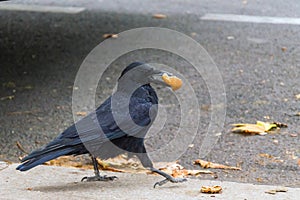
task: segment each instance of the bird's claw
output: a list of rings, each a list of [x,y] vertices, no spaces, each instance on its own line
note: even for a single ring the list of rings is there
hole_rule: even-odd
[[[168,182],[177,183],[179,183],[187,181],[187,179],[185,178],[175,178],[171,177],[173,178],[167,178],[161,181],[155,183],[153,187],[155,188],[157,185],[160,186],[161,186]]]
[[[103,175],[105,176],[95,175],[97,176],[87,177],[83,177],[81,180],[82,183],[85,179],[87,182],[98,181],[113,181],[114,179],[118,179],[118,177],[116,176],[109,176]]]

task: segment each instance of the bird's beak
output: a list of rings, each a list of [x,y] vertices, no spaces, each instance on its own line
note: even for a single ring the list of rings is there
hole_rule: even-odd
[[[156,70],[155,71],[151,77],[151,82],[154,83],[165,86],[171,87],[173,91],[178,90],[182,85],[182,80],[179,78],[175,76],[168,72]]]

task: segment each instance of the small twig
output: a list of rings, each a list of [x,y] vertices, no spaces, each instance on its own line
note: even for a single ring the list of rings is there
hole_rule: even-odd
[[[8,168],[9,164],[8,162],[4,161],[0,161],[0,164],[5,163],[6,165],[6,166],[0,169],[0,171],[4,170],[4,169]]]
[[[30,114],[34,114],[40,112],[40,110],[32,110],[30,111],[22,111],[8,112],[7,115],[15,115]]]
[[[23,148],[21,144],[17,141],[16,144],[19,149],[24,153],[28,154],[28,152]]]

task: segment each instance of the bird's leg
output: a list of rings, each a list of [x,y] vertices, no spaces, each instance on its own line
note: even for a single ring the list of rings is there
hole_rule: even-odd
[[[89,182],[94,181],[111,181],[115,179],[117,179],[117,177],[115,176],[109,176],[103,175],[105,176],[100,176],[100,173],[98,167],[98,163],[95,157],[93,156],[91,156],[94,168],[94,170],[95,176],[89,177],[83,177],[81,181],[84,181],[85,180]]]
[[[150,168],[151,171],[156,173],[160,175],[165,177],[166,179],[163,180],[155,183],[154,185],[154,189],[157,185],[160,186],[161,186],[168,182],[177,183],[184,182],[188,180],[184,178],[175,178],[168,174],[160,170],[156,169],[152,167],[153,168]]]
[[[144,146],[143,145],[142,153],[136,154],[136,155],[140,160],[143,166],[146,168],[151,169],[149,170],[160,175],[164,177],[165,177],[165,179],[161,181],[157,182],[154,185],[154,189],[157,185],[160,186],[161,186],[168,182],[177,183],[184,182],[188,180],[184,178],[175,178],[168,174],[160,170],[153,167],[153,163],[152,162],[148,156],[146,152],[146,150]]]

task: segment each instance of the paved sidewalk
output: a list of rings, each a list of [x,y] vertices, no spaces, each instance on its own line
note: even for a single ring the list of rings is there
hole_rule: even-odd
[[[0,199],[67,199],[150,199],[152,200],[157,199],[243,199],[251,200],[256,199],[287,199],[294,200],[299,199],[300,193],[300,188],[286,188],[288,192],[280,192],[273,195],[265,193],[265,191],[279,188],[279,186],[245,184],[232,182],[225,182],[193,179],[189,179],[188,182],[177,184],[168,183],[164,186],[153,189],[153,184],[163,178],[159,176],[140,174],[136,174],[114,173],[105,171],[104,174],[109,175],[115,175],[120,178],[112,182],[80,182],[81,178],[87,175],[93,175],[93,170],[83,170],[75,168],[69,168],[50,166],[40,166],[29,171],[25,172],[20,172],[15,169],[18,164],[11,164],[5,170],[1,164],[0,179]],[[220,194],[204,194],[199,192],[200,188],[205,185],[221,185],[224,191]]]

